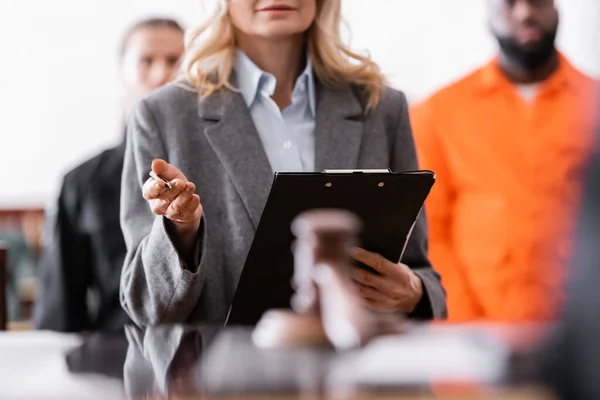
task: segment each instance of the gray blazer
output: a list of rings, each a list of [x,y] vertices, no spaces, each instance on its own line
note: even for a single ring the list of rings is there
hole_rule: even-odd
[[[273,173],[248,109],[239,93],[222,90],[200,101],[198,94],[171,83],[137,105],[129,126],[122,182],[121,223],[128,251],[121,276],[121,301],[125,310],[138,325],[149,325],[163,323],[221,323],[225,321],[241,272],[272,183]],[[315,137],[316,151],[316,170],[351,168],[390,168],[395,171],[414,170],[418,167],[405,96],[396,90],[388,89],[378,107],[368,114],[364,113],[365,100],[358,89],[353,87],[328,88],[317,84],[317,111]],[[141,191],[154,158],[161,158],[178,167],[196,186],[202,202],[204,214],[197,242],[197,255],[195,265],[187,265],[177,252],[167,230],[163,217],[153,215]],[[444,317],[446,313],[445,293],[441,285],[439,275],[432,269],[427,256],[427,236],[425,220],[422,216],[413,231],[403,261],[422,278],[425,296],[413,314],[420,318]]]

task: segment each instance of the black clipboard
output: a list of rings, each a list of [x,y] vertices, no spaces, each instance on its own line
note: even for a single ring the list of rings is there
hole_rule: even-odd
[[[388,170],[326,170],[321,173],[276,173],[271,190],[239,280],[227,320],[226,325],[255,325],[265,311],[275,308],[289,308],[292,295],[293,258],[292,245],[295,239],[291,231],[291,224],[294,218],[304,211],[321,208],[337,208],[354,212],[362,221],[362,231],[359,238],[360,246],[370,251],[378,253],[392,261],[400,260],[418,216],[435,181],[435,174],[430,171],[421,171],[394,173]]]

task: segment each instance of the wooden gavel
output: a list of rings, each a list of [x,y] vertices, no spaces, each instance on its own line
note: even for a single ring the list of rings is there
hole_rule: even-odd
[[[255,343],[261,346],[274,347],[307,344],[328,343],[340,350],[350,349],[362,346],[374,337],[382,333],[395,332],[402,330],[399,317],[381,316],[363,307],[357,291],[351,278],[352,260],[349,254],[351,247],[356,245],[361,223],[354,214],[340,210],[311,210],[300,215],[292,222],[292,231],[297,239],[294,250],[294,266],[293,285],[296,293],[291,300],[292,310],[273,310],[266,313],[257,326],[254,333]]]

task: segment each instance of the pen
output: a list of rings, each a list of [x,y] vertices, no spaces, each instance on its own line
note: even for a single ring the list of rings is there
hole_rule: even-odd
[[[157,180],[163,180],[161,181],[165,182],[166,186],[170,189],[172,188],[172,186],[169,181],[165,179],[160,177],[155,173],[152,171],[150,171],[149,175],[153,178]]]

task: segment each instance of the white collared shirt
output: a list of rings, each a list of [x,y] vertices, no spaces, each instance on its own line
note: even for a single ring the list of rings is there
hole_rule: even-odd
[[[238,86],[249,110],[271,166],[273,172],[309,172],[315,170],[315,140],[314,133],[316,122],[316,104],[315,87],[311,63],[308,57],[306,67],[296,81],[292,94],[291,104],[281,111],[272,98],[276,85],[276,78],[272,75],[263,71],[254,64],[245,53],[238,49],[234,69],[236,73]]]

